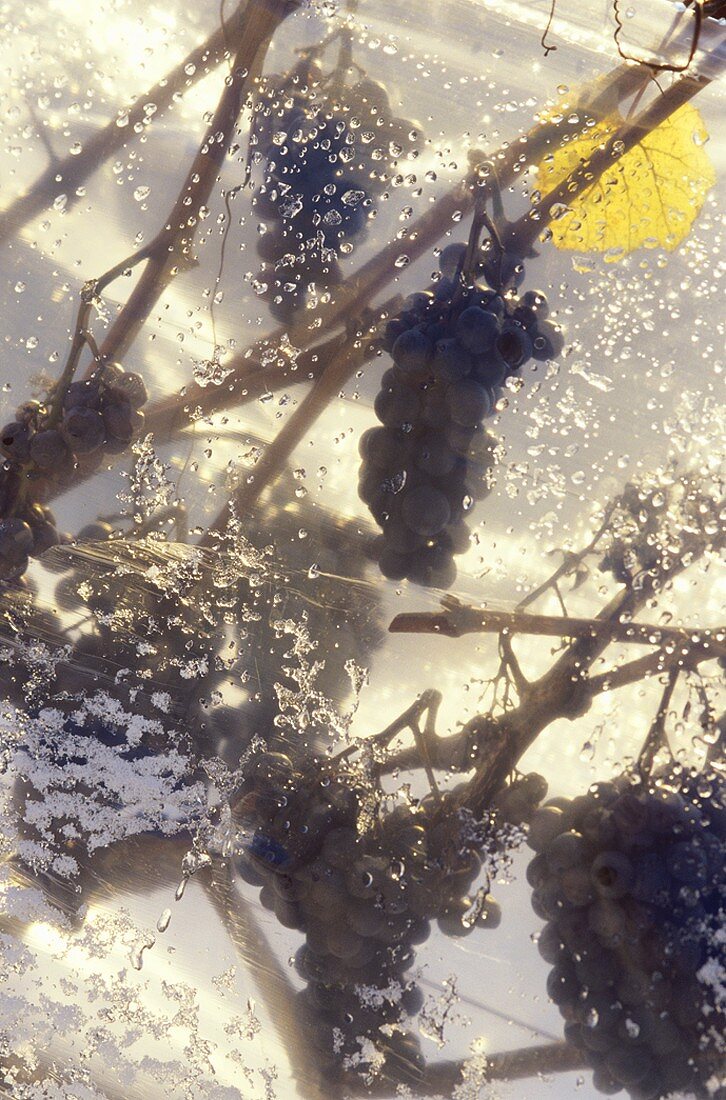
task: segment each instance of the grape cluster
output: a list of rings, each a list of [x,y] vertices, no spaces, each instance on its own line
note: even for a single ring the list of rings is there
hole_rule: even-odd
[[[401,1014],[415,1015],[421,1004],[419,991],[407,981],[406,974],[414,960],[413,946],[427,939],[432,919],[446,935],[463,936],[478,927],[493,928],[500,922],[499,908],[483,886],[472,898],[468,893],[481,871],[483,850],[492,838],[466,814],[453,810],[450,794],[439,800],[428,796],[415,808],[400,805],[376,817],[365,831],[359,827],[368,798],[354,776],[326,775],[324,769],[300,771],[286,755],[266,752],[253,756],[235,813],[255,823],[237,867],[248,882],[262,886],[260,898],[284,926],[305,932],[306,941],[296,955],[296,968],[308,985],[300,994],[300,1018],[309,1021],[311,1037],[330,1076],[362,1064],[398,1081],[416,1081],[424,1064],[416,1037],[404,1027]]]
[[[0,569],[0,579],[18,578],[27,569],[29,557],[37,557],[60,541],[52,511],[39,502],[50,484],[67,479],[76,467],[88,471],[101,463],[104,453],[122,453],[143,428],[144,416],[141,407],[147,401],[146,385],[138,374],[126,371],[116,363],[103,365],[88,380],[72,382],[64,393],[59,417],[52,403],[26,402],[16,410],[16,419],[0,429],[0,451],[6,461],[0,480]]]
[[[393,367],[385,372],[373,407],[383,426],[366,431],[359,444],[362,461],[359,493],[383,531],[378,550],[380,570],[390,579],[409,579],[421,584],[448,588],[457,574],[452,556],[465,551],[470,541],[465,516],[481,493],[483,479],[493,463],[494,441],[481,422],[493,413],[507,377],[517,372],[530,358],[544,360],[557,356],[562,348],[561,332],[545,320],[548,311],[545,296],[534,290],[519,298],[511,291],[504,296],[483,283],[465,287],[456,276],[465,246],[452,244],[441,254],[442,277],[435,290],[410,295],[399,315],[388,322],[383,344],[393,357]]]
[[[255,142],[264,160],[264,179],[255,196],[256,211],[265,219],[256,247],[265,264],[257,279],[257,290],[269,300],[272,314],[287,323],[305,302],[312,286],[326,289],[341,282],[339,255],[349,252],[352,239],[361,235],[367,224],[375,197],[383,191],[396,160],[415,151],[421,138],[413,122],[393,116],[386,89],[377,82],[364,78],[351,87],[324,86],[320,66],[305,61],[288,77],[270,77],[268,93],[259,100],[255,121]]]
[[[617,525],[616,536],[600,563],[601,569],[611,572],[616,580],[622,583],[630,583],[636,573],[657,568],[662,558],[662,548],[660,544],[663,511],[666,501],[663,491],[657,487],[648,488],[629,483],[618,498],[616,512]]]
[[[528,868],[534,911],[547,922],[539,937],[539,951],[552,966],[547,991],[565,1019],[565,1034],[594,1068],[594,1086],[608,1095],[624,1089],[637,1100],[655,1100],[681,1089],[705,1098],[723,1058],[722,1040],[726,1018],[717,983],[726,963],[723,923],[726,898],[723,861],[726,854],[726,781],[715,773],[681,776],[679,781],[659,784],[622,777],[613,782],[596,784],[588,794],[571,800],[554,799],[532,817],[528,843],[537,853]]]

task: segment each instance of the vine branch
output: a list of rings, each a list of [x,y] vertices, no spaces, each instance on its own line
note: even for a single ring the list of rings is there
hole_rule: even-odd
[[[564,638],[595,638],[649,645],[685,645],[691,650],[710,649],[713,657],[726,656],[726,628],[702,629],[670,628],[635,622],[603,621],[597,618],[581,618],[532,614],[517,611],[507,612],[480,609],[462,604],[452,596],[442,599],[443,612],[402,613],[396,616],[388,627],[390,633],[434,633],[447,637],[458,638],[470,633],[519,633]]]
[[[129,143],[130,136],[136,133],[138,128],[148,125],[150,103],[155,107],[153,118],[158,120],[184,91],[192,87],[211,72],[223,59],[226,53],[225,28],[220,27],[200,45],[189,52],[183,60],[149,89],[136,99],[128,110],[126,124],[120,127],[117,117],[87,140],[79,154],[52,161],[26,192],[11,202],[0,215],[0,245],[14,235],[33,218],[53,203],[61,188],[72,193],[116,151]],[[226,31],[238,29],[247,4],[245,0],[227,20]]]

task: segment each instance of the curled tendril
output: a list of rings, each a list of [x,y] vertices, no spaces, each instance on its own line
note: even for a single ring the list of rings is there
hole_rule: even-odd
[[[559,48],[555,45],[548,45],[546,41],[554,18],[557,0],[551,0],[551,4],[547,24],[540,40],[546,58],[550,52],[554,52]]]
[[[624,27],[620,13],[620,0],[612,0],[613,11],[616,27],[614,34],[614,40],[620,57],[624,60],[647,66],[654,71],[661,72],[683,73],[690,68],[699,44],[703,16],[704,0],[685,0],[687,7],[693,6],[695,17],[695,25],[688,56],[685,62],[679,65],[657,62],[653,60],[646,60],[626,53],[622,47],[620,40]],[[557,1],[553,0],[553,6]]]

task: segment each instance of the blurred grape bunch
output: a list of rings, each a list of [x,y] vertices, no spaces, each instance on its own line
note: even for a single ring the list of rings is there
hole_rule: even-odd
[[[717,541],[724,528],[724,503],[723,486],[716,478],[704,479],[700,486],[687,477],[675,479],[671,473],[660,472],[638,482],[628,483],[614,501],[609,528],[609,544],[600,562],[601,570],[611,573],[618,582],[632,586],[639,575],[667,570],[670,562],[699,548],[705,535],[709,540]]]
[[[722,1096],[726,1013],[723,988],[726,959],[724,938],[726,833],[726,783],[722,773],[712,769],[703,773],[677,768],[655,780],[625,774],[613,782],[598,783],[577,799],[553,799],[532,817],[528,843],[537,852],[527,871],[535,913],[547,923],[539,935],[539,951],[552,967],[546,988],[565,1020],[565,1035],[594,1069],[594,1087],[608,1095],[625,1089],[634,1100],[658,1100],[681,1090],[698,1097]]]
[[[97,846],[82,819],[94,798],[120,821],[131,815],[132,832],[141,830],[142,812],[123,808],[122,790],[128,789],[132,805],[134,787],[157,770],[161,789],[182,799],[186,786],[198,784],[202,759],[219,754],[234,768],[254,738],[272,746],[294,741],[310,750],[329,735],[336,708],[344,705],[362,673],[360,667],[381,639],[376,594],[361,581],[368,564],[360,531],[323,510],[288,503],[282,490],[259,512],[254,532],[260,542],[275,531],[277,558],[272,547],[261,550],[239,537],[232,552],[215,553],[154,538],[120,538],[107,523],[97,522],[81,530],[78,543],[49,551],[44,564],[62,574],[55,588],[56,611],[44,611],[30,597],[5,589],[6,634],[15,651],[3,678],[6,697],[15,701],[17,723],[31,741],[21,743],[12,768],[25,778],[15,786],[15,803],[26,851],[41,865],[38,823],[43,820],[49,860],[59,868],[88,860]],[[324,661],[306,661],[316,642],[300,646],[302,638],[334,639]],[[299,700],[302,694],[315,725],[303,733],[299,725]],[[163,763],[172,752],[177,782],[169,790]],[[59,826],[57,805],[62,796],[69,821]],[[79,796],[79,822],[72,826],[74,789]],[[106,719],[88,702],[103,697]],[[126,769],[127,779],[114,778],[112,766]],[[43,809],[44,796],[53,791],[56,797]],[[99,777],[99,791],[93,791],[92,771]],[[304,522],[308,538],[299,537]]]
[[[383,797],[381,790],[355,766],[327,765],[324,759],[265,752],[251,756],[243,769],[245,778],[233,800],[233,815],[238,825],[236,869],[243,881],[261,888],[260,900],[285,927],[305,933],[305,943],[295,955],[295,968],[307,987],[297,995],[299,1012],[326,1079],[331,1082],[346,1073],[411,1085],[420,1080],[426,1065],[411,1020],[422,1006],[423,997],[408,973],[415,960],[414,947],[428,939],[433,921],[445,936],[461,937],[498,926],[502,914],[488,887],[505,851],[521,834],[508,827],[504,808],[480,821],[457,802],[464,785],[443,794],[428,794],[417,804]],[[546,791],[546,784],[526,783],[515,811],[528,817]],[[502,800],[513,809],[517,799]]]
[[[263,552],[267,573],[257,592],[254,617],[246,627],[244,616],[239,620],[249,642],[234,667],[234,677],[220,675],[218,689],[223,698],[215,705],[202,708],[203,737],[210,750],[234,767],[254,736],[260,736],[268,745],[285,751],[301,737],[294,713],[287,717],[281,711],[281,698],[300,693],[300,678],[308,674],[308,690],[319,698],[322,724],[310,747],[320,746],[327,735],[324,710],[343,710],[354,697],[373,655],[385,637],[380,595],[371,581],[371,566],[367,553],[371,533],[352,520],[347,520],[320,505],[289,498],[288,479],[282,477],[244,522],[244,529],[251,542]],[[294,645],[301,628],[309,641],[310,649]],[[245,698],[234,701],[235,682]],[[310,661],[315,669],[310,679]]]
[[[144,425],[144,414],[141,410],[147,399],[146,387],[140,375],[126,371],[118,364],[110,363],[98,368],[88,379],[52,386],[45,401],[29,400],[16,409],[15,418],[0,429],[0,452],[5,461],[0,474],[0,580],[16,580],[26,571],[30,557],[39,557],[61,541],[52,511],[43,504],[50,490],[71,482],[76,473],[87,474],[100,466],[105,456],[121,453],[140,435]]]
[[[254,283],[258,293],[269,301],[271,313],[279,320],[288,323],[313,293],[338,285],[343,277],[338,260],[352,251],[352,241],[362,238],[370,218],[375,217],[375,204],[405,160],[416,156],[422,145],[421,129],[412,121],[394,116],[388,92],[381,83],[359,76],[359,69],[342,63],[327,75],[318,61],[306,58],[287,74],[268,76],[256,103],[251,141],[255,161],[264,161],[263,180],[256,193],[253,206],[262,219],[256,248],[264,264]]]

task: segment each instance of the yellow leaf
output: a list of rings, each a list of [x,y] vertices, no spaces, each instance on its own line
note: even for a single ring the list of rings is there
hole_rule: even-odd
[[[708,135],[698,110],[687,103],[642,139],[640,143],[620,158],[592,185],[568,204],[565,212],[551,223],[552,238],[557,248],[588,252],[606,252],[606,260],[613,262],[640,247],[674,250],[686,237],[716,176],[704,147]],[[547,193],[564,179],[617,131],[621,118],[610,116],[583,135],[562,146],[539,166],[538,185],[542,193]]]

